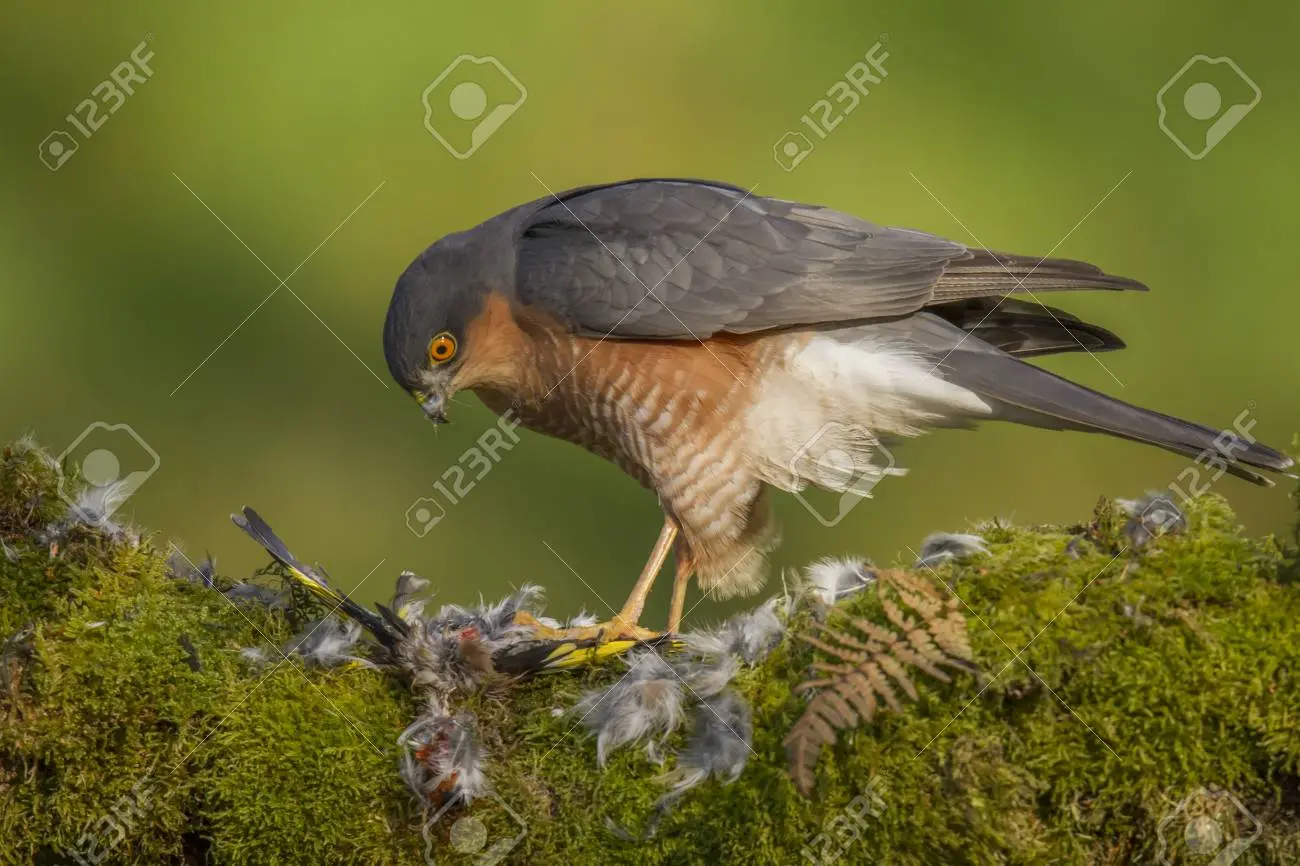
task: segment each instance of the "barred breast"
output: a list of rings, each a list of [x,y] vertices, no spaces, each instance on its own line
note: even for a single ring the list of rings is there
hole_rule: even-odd
[[[498,411],[513,408],[524,427],[572,442],[609,460],[658,494],[663,510],[678,522],[701,587],[723,597],[756,590],[761,580],[762,554],[771,544],[763,485],[746,450],[745,419],[756,389],[750,387],[758,358],[751,344],[652,343],[594,339],[561,334],[553,337],[534,355],[536,386],[510,406],[488,404]]]

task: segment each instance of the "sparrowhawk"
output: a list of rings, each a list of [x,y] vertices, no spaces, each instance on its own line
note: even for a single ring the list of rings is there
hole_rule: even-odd
[[[1037,301],[1037,293],[1080,289],[1146,290],[1142,284],[1079,261],[990,252],[915,230],[874,224],[832,209],[758,196],[728,184],[690,180],[648,179],[579,188],[524,204],[429,246],[398,279],[383,333],[390,373],[440,423],[452,393],[470,388],[496,413],[511,412],[524,427],[575,443],[613,462],[657,494],[665,519],[658,541],[622,610],[601,633],[641,637],[638,621],[652,583],[675,543],[678,555],[668,631],[679,629],[688,578],[719,598],[757,591],[776,535],[769,513],[770,489],[798,491],[808,484],[847,491],[886,471],[874,461],[881,441],[917,435],[927,428],[998,419],[1044,428],[1099,432],[1155,445],[1191,457],[1210,452],[1230,473],[1256,483],[1270,483],[1250,467],[1282,472],[1293,464],[1285,455],[1252,440],[1127,404],[1028,364],[1025,357],[1075,351],[1099,352],[1124,346],[1113,333]]]

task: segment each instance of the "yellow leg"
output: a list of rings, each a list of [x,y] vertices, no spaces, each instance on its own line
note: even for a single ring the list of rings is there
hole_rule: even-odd
[[[687,586],[694,570],[693,564],[683,544],[679,544],[677,567],[674,581],[670,611],[667,630],[670,634],[679,632],[684,611]]]
[[[678,534],[678,527],[672,519],[665,516],[664,524],[657,541],[637,581],[633,587],[622,609],[612,622],[615,624],[621,624],[635,628],[638,624],[645,602]]]
[[[658,633],[642,628],[638,625],[646,600],[661,569],[671,550],[679,530],[677,524],[666,515],[664,524],[657,541],[642,571],[621,610],[609,621],[592,626],[560,629],[547,629],[525,612],[518,615],[515,620],[521,624],[530,626],[542,637],[547,639],[612,641],[617,639],[648,640],[659,637]]]

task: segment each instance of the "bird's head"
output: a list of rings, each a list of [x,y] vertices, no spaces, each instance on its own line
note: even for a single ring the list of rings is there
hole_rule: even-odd
[[[395,380],[416,399],[427,417],[436,424],[447,422],[446,406],[455,392],[472,384],[472,365],[466,367],[475,350],[472,324],[483,310],[488,292],[477,281],[460,279],[458,249],[450,237],[428,249],[408,267],[397,282],[387,315],[384,331],[384,350],[389,369]]]

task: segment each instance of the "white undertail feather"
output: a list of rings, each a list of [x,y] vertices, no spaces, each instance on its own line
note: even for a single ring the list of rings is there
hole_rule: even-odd
[[[961,419],[990,416],[990,406],[974,393],[945,381],[933,368],[935,364],[896,345],[841,341],[829,336],[815,336],[804,347],[792,346],[783,363],[772,367],[763,376],[758,397],[748,413],[749,452],[756,461],[755,471],[768,483],[783,490],[801,490],[810,483],[836,492],[865,491],[884,474],[900,474],[904,471],[880,464],[878,437],[919,435],[925,427]]]

